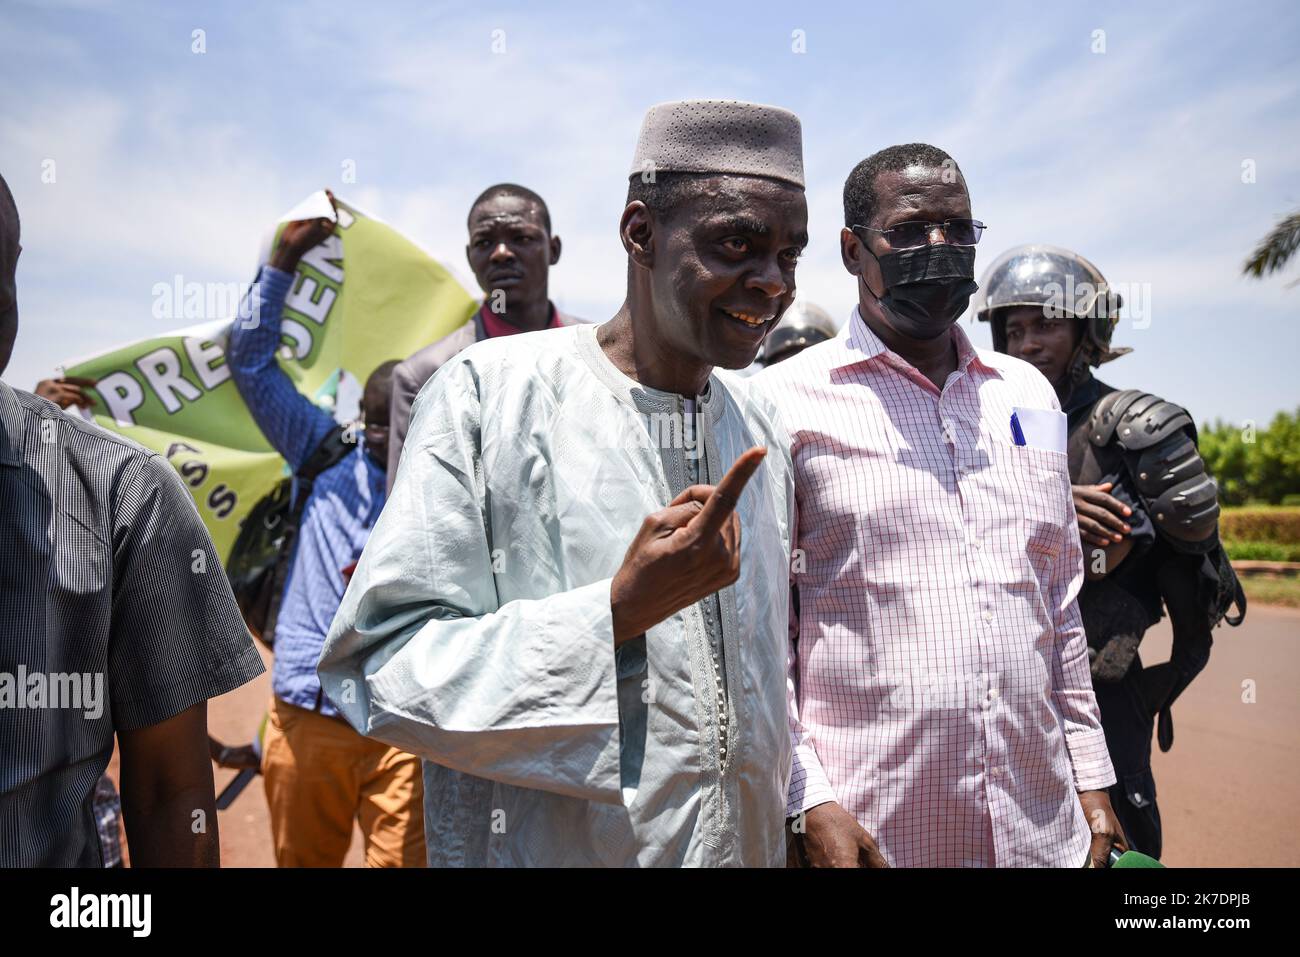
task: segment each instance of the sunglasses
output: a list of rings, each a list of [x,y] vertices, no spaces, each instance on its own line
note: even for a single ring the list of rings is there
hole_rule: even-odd
[[[941,231],[947,244],[959,246],[973,246],[979,243],[986,226],[978,220],[962,218],[933,223],[922,221],[906,221],[885,229],[856,225],[849,227],[854,230],[860,229],[879,233],[893,249],[908,249],[928,245],[931,233],[936,229]]]

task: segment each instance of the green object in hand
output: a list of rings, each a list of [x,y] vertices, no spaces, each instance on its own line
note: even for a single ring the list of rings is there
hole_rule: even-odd
[[[1108,861],[1108,866],[1112,868],[1165,868],[1163,864],[1154,858],[1136,851],[1130,850],[1120,853],[1118,849],[1112,848]]]

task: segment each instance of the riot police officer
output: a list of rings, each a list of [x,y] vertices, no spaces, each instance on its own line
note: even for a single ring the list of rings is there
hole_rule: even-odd
[[[1157,858],[1161,851],[1161,827],[1150,763],[1153,726],[1162,751],[1168,751],[1173,739],[1171,704],[1208,662],[1212,628],[1223,619],[1236,626],[1245,616],[1245,598],[1219,541],[1217,488],[1197,452],[1195,423],[1185,409],[1141,390],[1118,390],[1093,377],[1092,369],[1132,350],[1110,346],[1122,301],[1092,263],[1071,251],[1047,245],[1026,245],[1006,251],[986,272],[973,308],[978,319],[990,322],[995,349],[1034,364],[1052,382],[1068,420],[1068,460],[1086,568],[1079,604],[1089,644],[1094,687],[1117,780],[1109,795],[1132,847]],[[1171,660],[1144,667],[1137,650],[1142,635],[1162,617],[1162,604],[1175,631]],[[1236,618],[1226,614],[1234,603],[1239,607]]]

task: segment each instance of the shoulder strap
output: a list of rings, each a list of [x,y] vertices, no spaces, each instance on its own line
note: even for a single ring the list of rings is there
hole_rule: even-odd
[[[324,438],[298,470],[296,474],[296,478],[310,482],[340,461],[354,449],[356,444],[347,427],[336,425]]]
[[[334,426],[295,474],[296,483],[287,514],[283,519],[283,529],[279,552],[270,574],[269,601],[262,632],[263,640],[270,648],[273,643],[295,538],[300,520],[315,479],[321,474],[340,461],[355,448],[355,440],[350,440],[351,434],[346,426]]]

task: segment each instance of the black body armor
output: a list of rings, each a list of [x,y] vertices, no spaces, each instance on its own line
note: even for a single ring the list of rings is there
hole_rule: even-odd
[[[1195,425],[1185,409],[1139,390],[1116,391],[1093,379],[1086,383],[1099,398],[1072,409],[1069,449],[1071,476],[1075,484],[1115,483],[1111,494],[1131,507],[1134,547],[1119,567],[1103,579],[1085,582],[1079,601],[1089,642],[1094,682],[1120,682],[1135,664],[1141,635],[1167,610],[1175,633],[1170,661],[1141,669],[1135,680],[1149,713],[1158,717],[1157,739],[1164,752],[1173,744],[1171,704],[1208,662],[1213,629],[1222,619],[1235,626],[1244,619],[1246,599],[1219,539],[1217,489],[1197,451]],[[1227,614],[1234,604],[1240,609],[1236,617]]]

